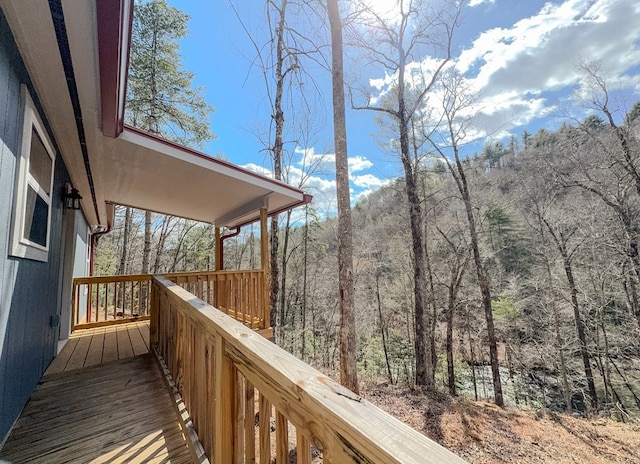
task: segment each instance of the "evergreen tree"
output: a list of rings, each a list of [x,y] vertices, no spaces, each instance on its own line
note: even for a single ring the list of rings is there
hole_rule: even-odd
[[[208,116],[214,109],[205,102],[203,88],[192,87],[193,73],[182,68],[178,40],[187,37],[189,16],[175,8],[168,5],[166,0],[154,0],[146,2],[137,0],[135,5],[131,49],[129,77],[125,117],[127,123],[181,144],[200,147],[215,136],[211,133]]]

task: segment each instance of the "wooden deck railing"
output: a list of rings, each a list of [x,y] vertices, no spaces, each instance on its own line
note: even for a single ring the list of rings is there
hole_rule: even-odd
[[[149,310],[152,275],[121,275],[119,276],[108,276],[75,278],[73,284],[72,319],[72,329],[93,327],[127,322],[149,318]]]
[[[73,287],[72,322],[72,330],[112,324],[124,323],[149,317],[149,304],[151,296],[151,275],[125,275],[75,278]],[[258,330],[268,338],[272,334],[267,330],[270,326],[268,300],[266,293],[264,270],[249,270],[247,271],[215,271],[172,273],[163,276],[176,283],[194,295],[228,314],[254,330]]]
[[[260,270],[246,270],[242,271],[216,271],[175,273],[163,275],[199,298],[240,321],[249,327],[256,330],[267,329],[270,325],[268,301],[266,294],[264,271]]]
[[[164,361],[179,390],[205,451],[213,463],[236,464],[254,463],[269,464],[275,455],[278,464],[291,462],[289,455],[295,448],[298,464],[309,464],[312,460],[311,445],[322,454],[323,464],[355,463],[460,463],[464,461],[418,432],[405,425],[267,340],[165,278],[153,277],[151,316],[151,341]]]

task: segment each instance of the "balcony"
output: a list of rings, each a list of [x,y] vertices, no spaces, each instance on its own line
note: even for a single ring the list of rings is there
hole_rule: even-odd
[[[76,278],[74,305],[75,332],[60,356],[56,359],[32,397],[1,453],[0,457],[18,462],[203,462],[222,463],[300,463],[457,463],[463,460],[270,342],[258,332],[269,333],[263,279],[252,272],[195,273],[154,276]],[[221,311],[204,300],[220,303]],[[151,353],[144,354],[145,347],[151,347]]]

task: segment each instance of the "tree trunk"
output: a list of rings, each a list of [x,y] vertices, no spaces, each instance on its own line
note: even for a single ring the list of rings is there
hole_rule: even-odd
[[[475,354],[471,332],[470,315],[470,311],[467,305],[466,317],[467,315],[467,326],[469,345],[471,361],[472,377],[472,382],[474,390],[474,398],[477,402],[479,398],[478,395],[477,380],[475,368]]]
[[[338,0],[328,0],[327,7],[331,31],[332,67],[332,83],[336,181],[338,216],[338,257],[339,279],[340,343],[340,372],[342,385],[357,393],[358,389],[356,355],[355,309],[354,294],[352,238],[352,229],[348,167],[343,65],[342,25],[338,5]]]
[[[405,62],[404,56],[401,52],[398,74],[398,97],[399,109],[397,114],[400,137],[401,160],[405,176],[405,190],[408,202],[410,226],[412,241],[413,263],[414,297],[414,327],[415,335],[414,339],[415,361],[415,385],[432,389],[434,385],[434,372],[430,356],[428,356],[425,323],[425,308],[426,304],[425,291],[426,287],[425,256],[423,245],[422,222],[422,212],[415,170],[412,162],[409,133],[409,122],[407,117],[406,104],[404,96],[404,78]]]
[[[383,348],[387,370],[388,375],[390,383],[394,384],[391,366],[389,356],[387,343],[387,339],[384,322],[379,284],[379,276],[376,271],[375,281],[376,285],[376,296],[378,313],[379,319],[380,329],[382,340]]]
[[[304,362],[306,354],[306,324],[307,302],[307,276],[308,268],[307,270],[308,256],[308,205],[305,205],[305,219],[303,231],[303,265],[302,288],[301,319],[300,350],[300,357]]]
[[[275,82],[276,88],[272,118],[275,124],[274,144],[271,150],[274,170],[274,179],[282,181],[282,154],[283,150],[284,114],[282,107],[282,100],[285,81],[284,60],[285,49],[284,38],[286,11],[288,0],[282,0],[280,8],[276,8],[279,14],[278,25],[275,32],[276,48]],[[278,261],[279,249],[279,228],[278,215],[271,219],[270,268],[271,273],[270,282],[270,301],[271,323],[273,327],[281,327],[285,322],[278,318],[278,298],[280,285],[279,280],[279,265]],[[277,339],[282,336],[282,331],[276,331]],[[284,299],[284,295],[280,297]]]
[[[454,361],[453,352],[453,321],[454,309],[451,296],[450,295],[447,316],[446,341],[447,364],[448,382],[448,387],[450,395],[455,396],[457,395],[455,381]]]
[[[562,341],[560,323],[559,312],[554,300],[552,304],[553,319],[554,323],[555,339],[560,363],[561,373],[564,395],[568,413],[571,414],[573,409],[571,395],[572,397],[572,392],[568,380],[567,370]],[[548,266],[549,278],[551,278],[550,268]],[[551,286],[551,280],[549,280],[550,284]]]
[[[591,406],[595,409],[597,409],[598,402],[593,375],[591,367],[584,325],[580,312],[578,297],[578,292],[573,273],[573,270],[570,257],[562,236],[558,237],[552,229],[549,223],[545,221],[557,246],[562,258],[565,272],[571,296],[571,304],[573,309],[575,322],[586,379],[591,400]]]
[[[279,334],[278,337],[278,342],[281,343],[284,341],[285,332],[284,327],[286,319],[286,308],[287,302],[285,296],[286,296],[287,272],[287,260],[288,246],[290,231],[291,211],[288,211],[284,232],[284,239],[282,248],[281,265],[281,272],[280,293],[281,295],[279,308],[278,327]]]
[[[455,161],[455,172],[450,165],[464,203],[468,224],[471,242],[472,251],[479,285],[481,293],[486,323],[494,393],[494,401],[496,405],[503,407],[504,403],[499,367],[497,343],[493,318],[491,295],[489,276],[485,269],[480,256],[478,235],[475,226],[475,219],[473,213],[470,195],[466,175],[458,154],[457,149],[454,149]]]

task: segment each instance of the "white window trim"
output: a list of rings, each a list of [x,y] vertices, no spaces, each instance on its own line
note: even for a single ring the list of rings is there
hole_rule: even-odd
[[[10,254],[17,257],[47,262],[50,242],[52,202],[54,194],[55,151],[26,86],[22,85],[21,90],[24,112],[22,136],[20,148],[20,155],[16,172],[15,192],[11,234],[11,247]],[[46,247],[24,238],[24,225],[28,185],[35,189],[38,185],[29,172],[29,167],[32,133],[33,129],[37,132],[51,160],[51,177],[48,196],[41,187],[37,193],[48,205]]]

